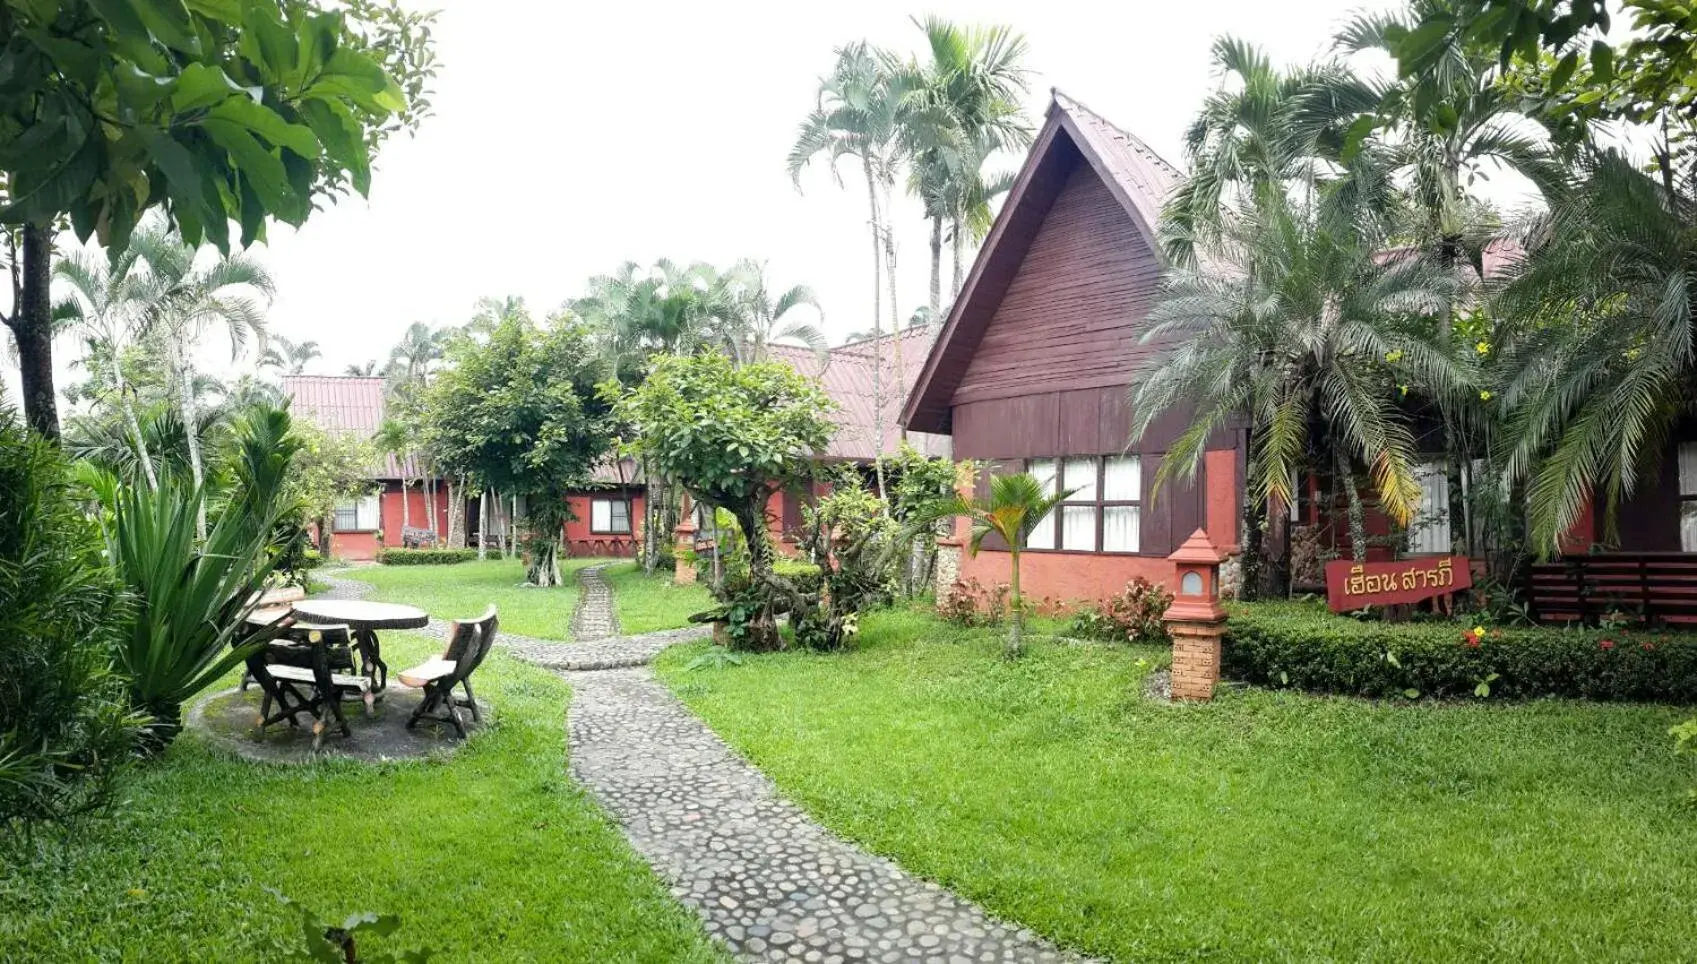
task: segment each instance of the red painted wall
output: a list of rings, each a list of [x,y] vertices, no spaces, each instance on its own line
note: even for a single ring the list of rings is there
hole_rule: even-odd
[[[402,547],[403,513],[401,485],[397,482],[387,482],[381,497],[381,521],[385,547]],[[429,528],[427,493],[421,485],[408,486],[406,512],[410,514],[411,526],[421,529]],[[444,541],[448,530],[449,502],[446,484],[439,484],[436,493],[437,519],[435,527]]]
[[[1240,517],[1237,460],[1237,450],[1228,449],[1204,452],[1204,469],[1206,477],[1206,530],[1209,538],[1218,548],[1225,549],[1236,546],[1239,538]],[[1174,538],[1181,543],[1189,534],[1174,533]]]
[[[591,499],[617,497],[617,492],[598,492],[568,495],[567,500],[572,516],[565,524],[565,536],[568,556],[602,556],[633,557],[641,543],[644,506],[644,497],[637,493],[629,493],[631,528],[631,534],[600,534],[591,532]]]
[[[375,559],[379,546],[374,532],[338,532],[332,533],[331,542],[332,557],[340,560],[351,561],[369,561]]]

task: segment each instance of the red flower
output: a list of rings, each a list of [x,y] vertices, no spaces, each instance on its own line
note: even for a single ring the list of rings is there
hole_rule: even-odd
[[[1641,644],[1641,649],[1645,651],[1652,651],[1656,648],[1653,642],[1646,641]]]
[[[1481,644],[1481,637],[1472,630],[1467,630],[1462,634],[1464,645],[1469,648],[1479,648]]]
[[[1616,643],[1611,639],[1605,639],[1600,641],[1599,645],[1600,649],[1607,651],[1612,650],[1616,647]]]

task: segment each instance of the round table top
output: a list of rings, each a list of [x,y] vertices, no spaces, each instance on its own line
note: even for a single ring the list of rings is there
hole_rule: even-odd
[[[429,615],[420,608],[399,604],[350,600],[309,600],[296,601],[292,607],[295,613],[319,623],[344,624],[356,629],[408,629],[425,627],[429,622]]]

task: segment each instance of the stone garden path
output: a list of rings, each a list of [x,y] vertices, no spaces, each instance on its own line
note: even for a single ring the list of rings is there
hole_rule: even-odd
[[[701,628],[635,636],[613,636],[564,644],[501,634],[500,639],[518,657],[561,671],[574,690],[568,724],[571,774],[621,826],[633,846],[670,885],[674,895],[702,915],[706,929],[742,960],[842,964],[853,961],[947,964],[1075,961],[1028,931],[994,920],[974,905],[830,833],[785,799],[760,771],[736,754],[659,682],[645,664],[665,646],[702,635]],[[596,567],[579,570],[585,591],[574,624],[617,630],[611,590]],[[334,592],[352,584],[330,577]]]

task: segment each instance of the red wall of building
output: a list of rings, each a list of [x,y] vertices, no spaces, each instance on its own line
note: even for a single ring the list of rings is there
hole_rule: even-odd
[[[567,501],[572,517],[565,523],[565,536],[568,556],[604,556],[633,557],[642,539],[642,524],[644,509],[644,497],[638,493],[629,493],[631,534],[600,534],[591,532],[591,499],[618,497],[615,491],[568,495]]]
[[[345,561],[370,561],[375,559],[379,546],[374,532],[334,532],[331,538],[331,553],[333,558]]]
[[[402,547],[403,514],[402,491],[399,482],[387,482],[381,497],[381,521],[385,547]],[[429,528],[428,512],[429,500],[423,487],[416,484],[408,487],[406,512],[410,514],[411,526],[421,529]],[[443,484],[437,487],[435,500],[437,508],[436,529],[444,541],[448,530],[449,504],[447,486]]]

